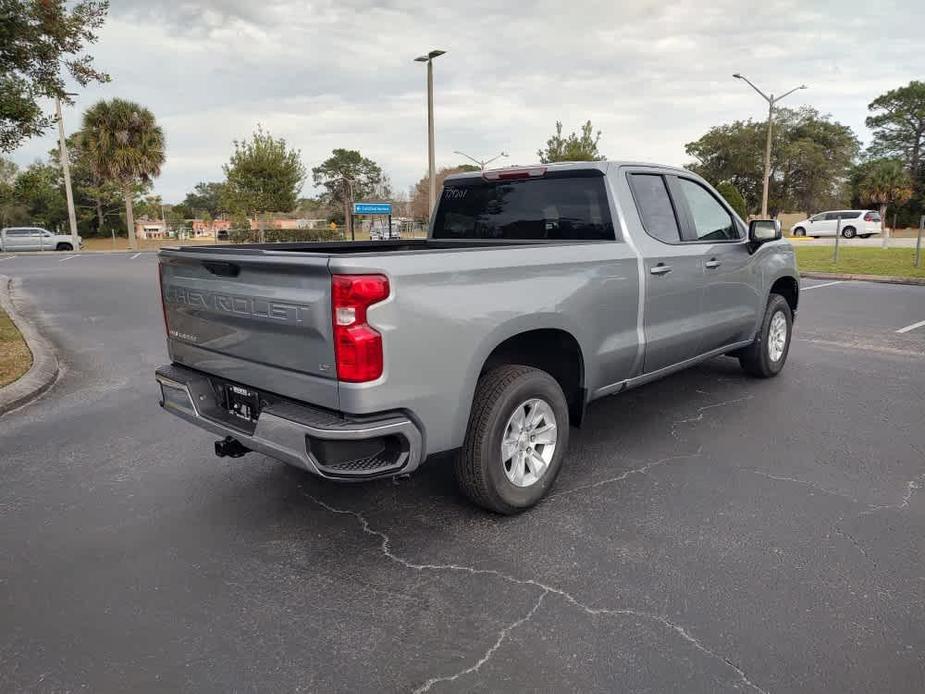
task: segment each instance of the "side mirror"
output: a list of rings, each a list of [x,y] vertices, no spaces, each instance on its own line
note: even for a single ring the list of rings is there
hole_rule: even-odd
[[[754,244],[758,245],[766,242],[778,240],[782,238],[781,226],[779,221],[775,220],[752,220],[749,225],[749,241]]]

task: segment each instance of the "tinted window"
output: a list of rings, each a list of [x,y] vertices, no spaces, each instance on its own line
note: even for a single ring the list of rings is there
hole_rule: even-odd
[[[812,216],[810,220],[814,222],[817,221],[821,221],[825,219],[825,215],[822,213]]]
[[[678,181],[679,188],[688,205],[691,215],[695,233],[698,240],[709,241],[739,239],[739,233],[731,215],[727,211],[707,189],[695,182],[681,177]]]
[[[855,219],[860,216],[860,213],[856,211],[846,211],[840,213],[841,219]]]
[[[25,229],[10,229],[5,231],[8,236],[27,236],[31,235],[31,230]]]
[[[639,174],[631,174],[629,178],[635,201],[645,230],[650,236],[667,243],[678,243],[681,239],[677,220],[664,179],[661,175]]]
[[[867,212],[865,216],[866,221],[876,222],[880,222],[881,218],[880,213],[875,211]]]
[[[486,181],[481,178],[447,182],[441,195],[433,230],[433,238],[441,239],[584,240],[611,240],[615,238],[602,176],[557,177],[504,181]]]
[[[835,212],[825,213],[824,219],[828,221],[833,221],[839,219],[839,213]]]

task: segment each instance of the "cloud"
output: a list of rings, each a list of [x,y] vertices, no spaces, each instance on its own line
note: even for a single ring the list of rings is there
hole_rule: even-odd
[[[119,0],[93,50],[99,65],[113,75],[113,83],[88,89],[64,115],[69,130],[77,127],[81,110],[98,99],[121,95],[151,107],[166,131],[169,159],[155,188],[168,200],[178,200],[200,180],[218,180],[234,139],[247,136],[258,122],[299,149],[307,167],[318,165],[334,147],[357,148],[380,163],[399,189],[412,185],[426,170],[425,69],[412,58],[434,47],[449,51],[435,62],[437,165],[457,164],[456,149],[484,158],[508,150],[512,162],[531,162],[559,119],[569,131],[590,118],[603,133],[601,148],[610,157],[685,164],[684,145],[715,124],[748,117],[766,118],[764,102],[729,74],[741,70],[766,89],[779,93],[805,81],[811,88],[791,97],[790,105],[810,104],[855,128],[863,138],[867,103],[880,93],[921,76],[919,27],[925,19],[921,3],[811,2],[722,2],[632,0],[621,3],[532,0],[501,4],[493,1],[433,2],[342,0],[287,1],[209,0],[176,3],[170,0]],[[51,136],[30,141],[13,158],[23,164],[55,147]]]

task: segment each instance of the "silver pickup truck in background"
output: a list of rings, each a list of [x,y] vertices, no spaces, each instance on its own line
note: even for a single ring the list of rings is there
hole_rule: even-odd
[[[587,404],[719,355],[736,356],[747,373],[761,378],[777,375],[786,361],[800,289],[794,255],[775,221],[754,221],[747,227],[707,182],[684,170],[648,164],[616,162],[580,162],[459,174],[446,179],[427,239],[368,243],[322,243],[173,248],[160,251],[159,271],[170,364],[156,370],[164,409],[221,437],[214,447],[219,456],[258,451],[332,480],[359,480],[411,473],[431,454],[455,450],[455,471],[463,493],[493,512],[514,513],[534,505],[551,488],[565,459],[570,427],[579,425]]]
[[[74,251],[73,239],[70,235],[56,234],[38,227],[8,227],[0,230],[0,251],[7,252],[42,251],[48,250],[57,251]],[[78,246],[83,246],[83,240],[78,236]]]

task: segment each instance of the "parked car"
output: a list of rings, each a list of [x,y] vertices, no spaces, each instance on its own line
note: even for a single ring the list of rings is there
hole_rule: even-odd
[[[498,513],[515,513],[533,505],[550,490],[566,457],[570,427],[580,425],[587,405],[719,355],[735,356],[748,375],[774,377],[786,362],[800,289],[793,246],[782,241],[777,221],[755,219],[747,228],[720,195],[700,177],[677,168],[614,162],[581,162],[458,174],[447,178],[426,240],[170,248],[159,253],[160,284],[170,363],[155,370],[163,409],[219,436],[214,452],[233,458],[255,450],[331,480],[351,481],[411,473],[431,454],[455,450],[455,472],[461,489],[472,501]]]
[[[0,230],[0,251],[4,252],[25,251],[41,251],[45,250],[64,251],[74,251],[73,240],[70,235],[55,234],[39,227],[9,227]],[[78,236],[78,245],[82,246],[83,242],[82,238]]]
[[[396,240],[401,238],[400,229],[400,223],[394,222],[390,225],[382,223],[374,223],[370,228],[370,240],[378,241],[381,240]]]
[[[835,236],[839,218],[841,221],[841,236],[848,239],[858,236],[862,238],[868,238],[873,235],[881,233],[881,217],[879,211],[869,210],[846,210],[822,212],[800,221],[792,226],[791,234],[798,237],[807,236],[815,238],[825,236]]]

